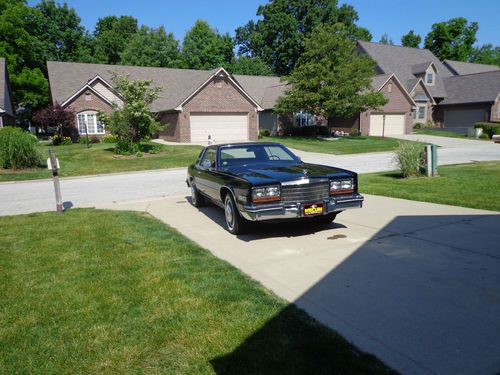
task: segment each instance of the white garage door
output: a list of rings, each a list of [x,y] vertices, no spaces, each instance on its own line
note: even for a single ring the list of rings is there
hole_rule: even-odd
[[[229,114],[215,113],[213,114],[191,114],[190,118],[191,138],[191,143],[196,143],[207,144],[209,134],[212,140],[217,143],[243,141],[249,141],[248,128],[248,114]]]
[[[385,114],[385,130],[384,127],[384,115],[380,114],[371,114],[370,117],[370,129],[369,134],[373,136],[394,135],[405,134],[405,114]]]

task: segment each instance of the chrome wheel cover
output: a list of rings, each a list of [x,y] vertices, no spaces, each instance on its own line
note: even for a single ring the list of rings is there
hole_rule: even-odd
[[[195,204],[197,203],[196,198],[196,192],[194,186],[195,185],[191,185],[191,195],[192,203]]]
[[[231,199],[230,198],[226,198],[225,207],[225,213],[226,223],[229,229],[232,230],[234,227],[234,211]]]

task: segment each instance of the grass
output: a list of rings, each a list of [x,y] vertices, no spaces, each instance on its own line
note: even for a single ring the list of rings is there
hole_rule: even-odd
[[[359,175],[359,185],[362,192],[370,194],[436,203],[489,210],[500,211],[500,162],[483,162],[479,163],[446,166],[438,167],[439,177],[420,177],[404,179],[396,172]]]
[[[186,166],[196,159],[201,149],[201,146],[160,146],[162,151],[157,154],[146,154],[142,157],[128,156],[130,157],[115,157],[113,150],[114,144],[105,143],[93,144],[88,148],[83,144],[77,144],[62,146],[52,146],[45,143],[40,143],[39,148],[43,156],[48,159],[48,149],[54,149],[60,162],[60,176],[65,177],[133,171],[147,170]],[[26,170],[0,170],[0,181],[28,180],[33,179],[51,178],[51,173],[45,168],[37,168]]]
[[[412,131],[416,134],[428,135],[437,136],[447,137],[456,138],[468,139],[469,138],[465,135],[466,134],[453,132],[436,130],[430,129],[415,129]]]
[[[398,143],[410,141],[402,141],[397,139],[368,136],[352,137],[344,137],[337,140],[323,140],[316,137],[288,137],[263,137],[261,141],[275,142],[279,142],[290,148],[310,152],[333,154],[350,154],[385,151],[391,151],[398,147]]]
[[[227,263],[216,258],[172,229],[145,214],[87,209],[74,209],[63,214],[45,213],[5,217],[0,218],[0,373],[170,373],[174,374],[243,373],[289,374],[324,373],[387,373],[391,371],[373,356],[361,353],[337,334],[316,322],[302,311],[280,299]]]

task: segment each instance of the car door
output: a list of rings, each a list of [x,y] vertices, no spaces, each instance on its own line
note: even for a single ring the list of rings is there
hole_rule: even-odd
[[[216,169],[217,147],[207,147],[204,153],[195,166],[194,171],[194,178],[197,189],[203,193],[211,198],[215,199],[219,199],[219,185],[217,182],[216,173]]]

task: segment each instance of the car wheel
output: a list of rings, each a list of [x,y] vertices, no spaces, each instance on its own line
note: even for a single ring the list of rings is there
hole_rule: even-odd
[[[246,221],[244,218],[242,218],[237,209],[234,201],[231,194],[229,193],[225,196],[224,205],[224,210],[227,230],[233,234],[240,234],[244,233],[247,228]]]
[[[191,182],[191,203],[196,207],[201,207],[205,205],[205,199],[199,192],[193,182]]]
[[[334,214],[327,214],[318,218],[317,217],[317,222],[321,225],[328,225],[332,223],[335,219],[337,215],[337,213],[332,213]]]

